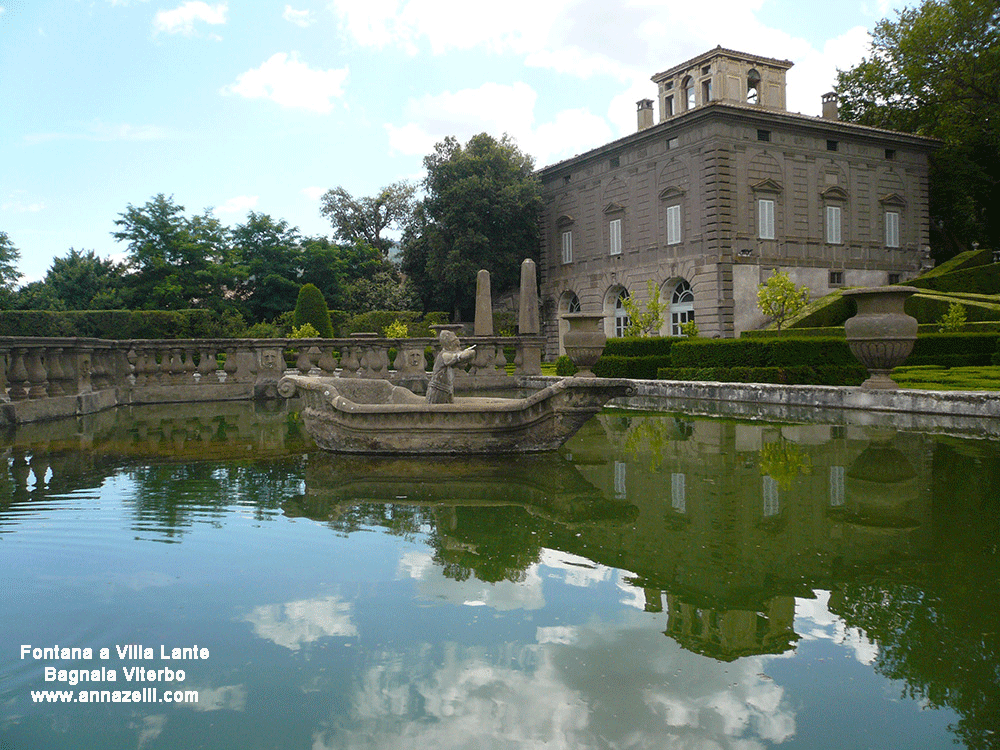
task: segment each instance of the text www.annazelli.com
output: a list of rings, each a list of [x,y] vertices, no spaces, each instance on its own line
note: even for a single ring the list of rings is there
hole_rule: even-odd
[[[30,691],[33,702],[38,703],[198,703],[198,691],[191,690],[161,691],[157,688],[144,688],[140,690],[130,691],[113,690],[98,690]]]

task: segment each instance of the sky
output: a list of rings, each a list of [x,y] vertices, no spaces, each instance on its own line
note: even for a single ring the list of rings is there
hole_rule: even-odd
[[[21,283],[42,279],[56,257],[65,257],[72,248],[122,260],[127,248],[112,237],[121,214],[163,192],[191,216],[210,210],[227,227],[245,222],[249,210],[285,220],[306,236],[332,235],[332,227],[319,211],[321,194],[340,185],[355,196],[371,195],[392,182],[423,178],[423,158],[448,134],[464,142],[475,133],[510,134],[539,168],[599,146],[636,130],[636,101],[657,96],[649,76],[718,46],[794,62],[787,76],[787,109],[818,117],[823,93],[833,89],[837,69],[851,68],[866,54],[871,28],[906,4],[903,0],[714,0],[710,3],[669,0],[508,0],[499,4],[452,0],[253,0],[0,0],[0,228],[20,251]]]

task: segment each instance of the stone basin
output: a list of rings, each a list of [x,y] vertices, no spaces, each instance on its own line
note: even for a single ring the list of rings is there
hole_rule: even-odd
[[[290,375],[279,381],[279,393],[286,398],[301,396],[305,427],[320,448],[331,452],[389,454],[491,454],[547,451],[558,448],[611,399],[632,394],[635,388],[629,380],[596,378],[566,378],[524,398],[457,397],[452,403],[432,404],[407,389],[385,381]]]

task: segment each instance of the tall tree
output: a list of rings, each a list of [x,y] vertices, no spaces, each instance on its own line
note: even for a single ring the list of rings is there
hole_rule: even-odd
[[[402,269],[413,279],[426,309],[452,309],[457,319],[471,316],[474,307],[476,274],[481,268],[490,271],[492,286],[500,294],[519,284],[521,260],[528,257],[538,260],[538,213],[541,207],[540,184],[535,175],[533,159],[521,151],[507,134],[498,140],[484,132],[472,137],[464,147],[452,136],[436,145],[435,151],[423,159],[427,174],[424,184],[426,196],[420,203],[404,236]]]
[[[343,187],[328,190],[321,198],[321,213],[331,221],[337,237],[341,242],[351,244],[361,239],[387,257],[394,242],[382,233],[389,228],[402,229],[412,213],[415,187],[406,181],[400,181],[385,187],[376,196],[355,198]]]
[[[228,232],[209,211],[189,219],[184,216],[184,208],[162,194],[158,194],[141,207],[129,205],[115,222],[121,229],[112,233],[115,239],[128,243],[130,275],[126,278],[138,305],[147,309],[176,309],[188,307],[205,307],[220,308],[225,306],[223,290],[232,271],[228,259]]]
[[[1000,149],[1000,7],[995,0],[923,0],[918,6],[897,11],[896,20],[882,19],[871,34],[871,54],[850,70],[837,73],[841,118],[867,125],[916,133],[942,139],[943,145],[931,158],[930,193],[931,229],[935,255],[940,261],[976,242],[1000,249]]]
[[[319,236],[303,239],[302,244],[302,272],[300,278],[302,284],[310,283],[318,287],[332,309],[345,310],[344,295],[344,273],[343,254],[346,249],[335,244],[327,237]]]
[[[232,255],[237,277],[235,289],[245,308],[247,320],[252,323],[272,320],[282,313],[293,309],[299,292],[303,261],[298,230],[283,220],[275,220],[267,214],[251,212],[246,221],[231,230]]]
[[[17,268],[20,252],[9,238],[7,233],[0,231],[0,305],[6,306],[10,305],[10,298],[21,275]]]
[[[93,250],[79,252],[71,247],[68,255],[62,258],[55,258],[43,281],[65,310],[118,309],[126,307],[121,292],[121,285],[124,274],[123,266],[111,260],[98,257]]]

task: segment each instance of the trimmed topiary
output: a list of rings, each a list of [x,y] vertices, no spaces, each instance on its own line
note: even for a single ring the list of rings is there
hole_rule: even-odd
[[[333,333],[327,306],[321,291],[314,285],[310,283],[305,285],[300,289],[294,313],[293,322],[295,328],[300,328],[307,323],[312,325],[322,338],[332,338]]]

